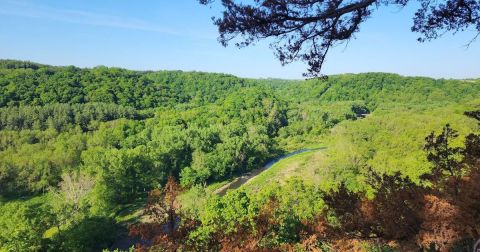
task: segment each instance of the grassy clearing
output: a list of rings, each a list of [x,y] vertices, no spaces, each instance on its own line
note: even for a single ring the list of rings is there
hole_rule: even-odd
[[[215,191],[228,183],[229,183],[235,179],[233,178],[231,179],[219,182],[214,183],[209,185],[205,187],[205,190],[210,193],[216,192]]]
[[[298,136],[291,136],[287,138],[279,138],[276,140],[280,143],[277,145],[281,146],[281,149],[287,153],[293,152],[302,149],[313,149],[320,148],[325,146],[325,136],[308,136],[300,135]]]
[[[306,181],[315,183],[318,182],[317,173],[313,168],[312,170],[311,162],[321,162],[323,156],[322,149],[295,155],[281,160],[268,169],[263,172],[246,183],[241,188],[251,191],[257,191],[266,186],[272,183],[283,183],[287,179],[294,176],[300,177]],[[318,145],[310,147],[319,147]]]
[[[142,213],[142,211],[145,206],[146,202],[146,198],[139,198],[134,202],[130,204],[124,205],[121,209],[117,211],[115,215],[114,215],[117,222],[120,223],[127,225],[136,222],[140,220]]]

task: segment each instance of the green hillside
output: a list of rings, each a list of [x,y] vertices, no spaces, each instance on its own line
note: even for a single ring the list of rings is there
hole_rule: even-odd
[[[149,191],[164,187],[171,176],[183,186],[182,212],[201,223],[190,234],[188,241],[201,247],[216,239],[215,235],[237,231],[235,223],[245,223],[244,230],[254,230],[253,221],[266,204],[276,203],[281,229],[264,241],[267,249],[280,244],[294,244],[301,241],[295,230],[304,222],[322,215],[332,223],[339,221],[328,207],[326,193],[344,188],[373,198],[379,189],[368,182],[372,174],[392,176],[397,173],[417,186],[427,186],[432,183],[422,178],[436,170],[424,148],[426,137],[433,131],[440,133],[446,124],[458,131],[459,137],[450,143],[453,147],[465,148],[465,136],[478,130],[478,122],[463,113],[480,109],[480,80],[447,80],[382,73],[348,74],[331,76],[325,80],[319,79],[307,80],[245,79],[225,74],[172,71],[134,71],[116,68],[98,67],[93,68],[61,67],[11,60],[0,60],[0,214],[0,251],[94,251],[109,247],[125,230],[127,225],[141,220],[138,210],[144,206]],[[270,160],[296,150],[320,146],[327,148],[284,159],[246,184],[222,197],[214,195],[213,190],[239,176],[260,168]]]

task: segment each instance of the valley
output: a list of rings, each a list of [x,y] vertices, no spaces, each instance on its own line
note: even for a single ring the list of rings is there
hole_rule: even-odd
[[[480,109],[480,80],[435,79],[423,77],[408,77],[386,73],[345,74],[306,80],[248,79],[225,74],[173,71],[138,71],[106,67],[86,68],[54,66],[22,61],[0,60],[0,213],[0,251],[99,251],[110,248],[120,236],[130,233],[131,239],[145,245],[147,240],[184,251],[196,250],[245,249],[252,244],[267,249],[298,249],[313,239],[316,246],[341,250],[347,246],[366,246],[377,252],[368,237],[377,235],[383,246],[394,249],[403,246],[423,246],[430,241],[422,226],[431,223],[424,213],[431,199],[447,200],[450,186],[447,182],[456,177],[469,199],[477,197],[467,178],[476,176],[476,138],[479,128],[477,117]],[[438,172],[444,151],[448,152],[448,167],[458,166],[458,172]],[[404,209],[405,223],[391,223],[391,209]],[[434,144],[450,136],[446,151]],[[466,200],[452,203],[462,210]],[[409,217],[424,224],[410,226]],[[174,232],[158,231],[166,225]],[[371,206],[386,211],[376,213]],[[437,182],[431,176],[446,179]],[[347,216],[356,216],[354,222]]]

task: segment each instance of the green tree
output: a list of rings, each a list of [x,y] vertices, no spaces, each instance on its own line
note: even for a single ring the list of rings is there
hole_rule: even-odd
[[[458,178],[463,175],[463,168],[460,164],[462,159],[462,147],[452,147],[451,143],[454,139],[458,137],[458,132],[452,129],[448,123],[443,129],[441,135],[440,133],[437,137],[434,132],[427,136],[425,140],[426,140],[425,149],[428,153],[427,158],[434,166],[434,168],[429,176],[432,179],[442,179],[446,177],[454,177]]]
[[[2,213],[0,216],[0,250],[11,251],[38,251],[42,249],[42,240],[43,234],[52,224],[52,216],[47,207],[39,203],[17,202],[5,203],[7,204],[0,205],[0,212]]]

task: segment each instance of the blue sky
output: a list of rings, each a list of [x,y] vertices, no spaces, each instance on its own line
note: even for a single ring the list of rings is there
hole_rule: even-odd
[[[300,78],[306,67],[303,63],[295,63],[282,67],[275,58],[267,43],[263,41],[252,47],[241,49],[231,46],[224,48],[217,41],[217,31],[210,18],[218,14],[219,10],[215,6],[211,8],[199,5],[196,0],[144,0],[140,1],[124,0],[0,0],[0,58],[18,59],[56,65],[74,65],[82,67],[91,67],[100,65],[113,66],[139,70],[156,70],[165,69],[172,70],[222,72],[244,77],[255,77]],[[480,54],[480,41],[475,42],[467,49],[464,45],[474,37],[474,31],[467,31],[453,36],[448,34],[436,41],[421,44],[416,41],[417,35],[409,32],[415,7],[411,5],[402,9],[394,8],[383,8],[373,14],[371,19],[361,26],[361,31],[348,45],[334,48],[329,55],[323,69],[324,74],[371,72],[390,72],[413,76],[429,76],[439,78],[480,78],[479,58]]]

